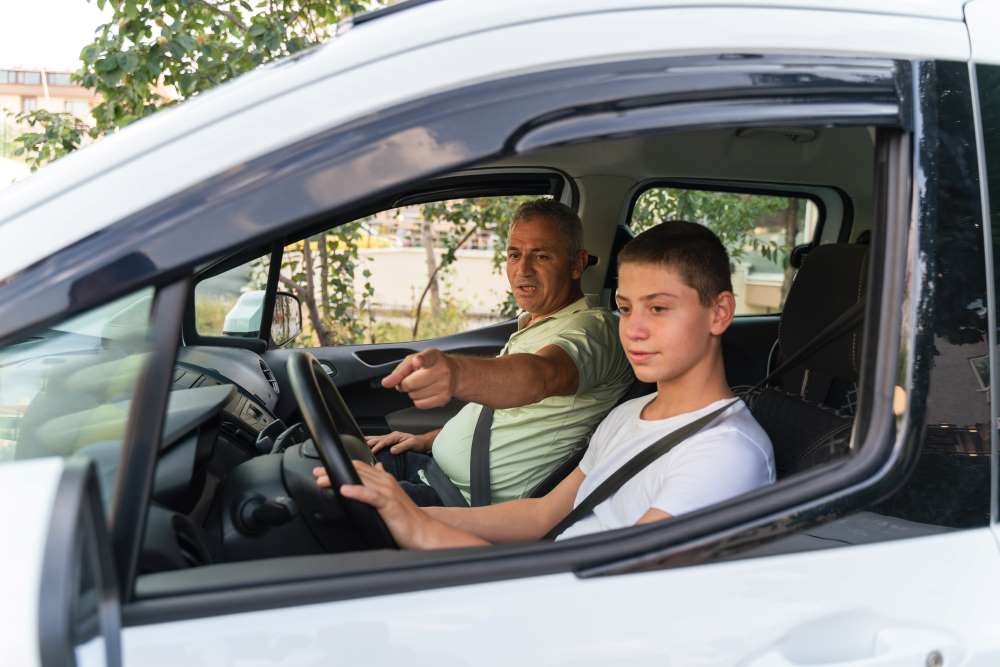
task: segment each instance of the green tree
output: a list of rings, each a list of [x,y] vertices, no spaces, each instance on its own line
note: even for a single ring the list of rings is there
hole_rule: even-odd
[[[644,192],[637,200],[631,222],[631,228],[635,234],[663,221],[685,220],[704,224],[719,236],[732,259],[739,260],[750,251],[755,251],[783,268],[782,300],[790,286],[793,270],[788,261],[791,250],[795,245],[805,211],[798,198],[675,188],[653,188]],[[763,227],[780,228],[782,241],[760,237],[758,228]]]
[[[382,0],[97,0],[99,8],[111,8],[111,20],[95,29],[95,40],[81,51],[81,68],[72,75],[75,82],[98,93],[101,101],[93,110],[95,125],[88,129],[71,115],[39,110],[20,114],[17,119],[35,130],[17,137],[18,151],[33,170],[78,148],[86,139],[96,139],[169,106],[188,99],[270,61],[299,53],[332,37],[333,25],[346,17],[386,3]],[[306,307],[319,345],[356,340],[362,333],[361,315],[366,307],[371,285],[356,302],[354,291],[354,271],[357,264],[356,229],[346,227],[315,237],[284,257],[282,274],[308,276],[307,287],[294,290]]]
[[[510,222],[518,206],[533,197],[526,196],[469,198],[424,204],[421,210],[425,228],[423,238],[430,239],[429,231],[432,223],[443,221],[451,223],[442,238],[436,240],[444,249],[443,255],[436,262],[433,255],[428,255],[428,281],[416,304],[412,334],[414,340],[419,336],[424,302],[427,296],[436,292],[439,276],[456,261],[456,253],[472,238],[480,233],[495,234],[496,238],[493,247],[493,267],[496,272],[502,271],[505,261],[507,240]],[[499,315],[510,317],[516,315],[517,307],[509,290]]]

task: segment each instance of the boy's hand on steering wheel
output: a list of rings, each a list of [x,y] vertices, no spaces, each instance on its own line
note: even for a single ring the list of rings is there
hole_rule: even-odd
[[[405,548],[420,548],[421,527],[430,519],[408,496],[394,477],[385,471],[381,463],[374,467],[359,461],[353,461],[354,466],[363,484],[345,484],[340,487],[340,492],[343,497],[368,504],[377,510],[399,546]],[[321,488],[328,488],[332,485],[325,469],[317,466],[312,472]]]

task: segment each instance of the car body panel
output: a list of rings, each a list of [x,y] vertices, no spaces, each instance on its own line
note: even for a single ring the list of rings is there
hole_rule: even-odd
[[[581,580],[566,574],[240,614],[124,629],[125,667],[275,664],[297,667],[337,664],[562,665],[755,665],[826,664],[903,665],[924,664],[929,652],[940,651],[945,665],[986,664],[1000,660],[999,610],[1000,580],[996,546],[987,530],[967,530],[922,538],[638,574]],[[802,643],[807,645],[813,661],[805,662]]]
[[[0,624],[3,628],[3,663],[23,667],[39,666],[39,598],[41,586],[43,557],[49,532],[50,519],[63,467],[62,459],[46,458],[8,463],[0,466],[0,544],[5,545],[0,551],[0,571],[3,577],[0,600]]]
[[[965,6],[966,20],[970,34],[971,58],[974,62],[982,64],[1000,64],[1000,41],[996,38],[1000,30],[1000,3],[987,0],[974,0]]]
[[[542,17],[499,28],[484,17],[484,26],[464,32],[459,21],[444,37],[423,47],[401,34],[420,35],[419,25],[446,16],[451,3],[441,1],[403,13],[416,23],[404,23],[398,15],[362,26],[308,56],[258,71],[181,106],[157,114],[55,163],[0,195],[0,276],[7,277],[69,245],[193,185],[288,144],[408,100],[484,80],[544,69],[604,60],[699,53],[741,53],[862,54],[875,57],[929,57],[964,61],[968,56],[968,33],[961,21],[873,13],[855,14],[840,10],[709,7],[658,8],[648,2],[640,9],[609,9],[608,3],[597,3],[589,14],[581,4],[560,3],[570,15]],[[393,41],[394,51],[380,54],[374,45]],[[495,22],[500,21],[497,10],[476,9]],[[461,146],[434,146],[435,151],[461,152]],[[364,54],[365,61],[354,63],[343,53]],[[555,28],[561,33],[559,42],[548,37]],[[510,46],[530,42],[531,50]],[[504,6],[505,16],[515,10]]]

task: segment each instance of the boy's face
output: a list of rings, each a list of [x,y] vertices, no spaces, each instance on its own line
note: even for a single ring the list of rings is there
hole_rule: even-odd
[[[696,366],[715,363],[717,352],[714,342],[725,330],[732,321],[734,302],[731,292],[724,292],[709,306],[702,304],[696,290],[688,285],[675,269],[657,264],[625,263],[620,268],[616,299],[620,312],[619,332],[623,347],[638,379],[644,382],[668,382],[681,377]]]

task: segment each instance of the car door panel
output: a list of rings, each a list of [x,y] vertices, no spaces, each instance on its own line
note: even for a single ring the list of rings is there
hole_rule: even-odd
[[[299,667],[326,665],[333,656],[341,664],[397,665],[404,661],[422,664],[479,665],[543,664],[548,665],[859,665],[899,666],[932,663],[937,652],[946,664],[995,664],[1000,658],[999,612],[1000,574],[996,567],[996,544],[987,528],[858,546],[630,574],[582,579],[568,573],[263,611],[126,629],[125,665],[244,665],[249,660]],[[962,554],[962,567],[955,567],[954,554]]]
[[[454,400],[447,406],[434,410],[417,410],[406,394],[382,387],[381,382],[407,355],[434,347],[450,353],[474,356],[497,356],[516,327],[516,320],[512,320],[470,331],[430,340],[369,345],[348,345],[308,349],[317,358],[337,386],[362,429],[366,433],[375,434],[398,430],[410,432],[423,432],[439,428],[462,407],[463,402]],[[272,350],[265,354],[265,359],[274,372],[281,386],[288,387],[286,367],[289,350]],[[287,391],[282,393],[277,409],[280,418],[297,420],[293,416],[297,410],[292,396]]]

